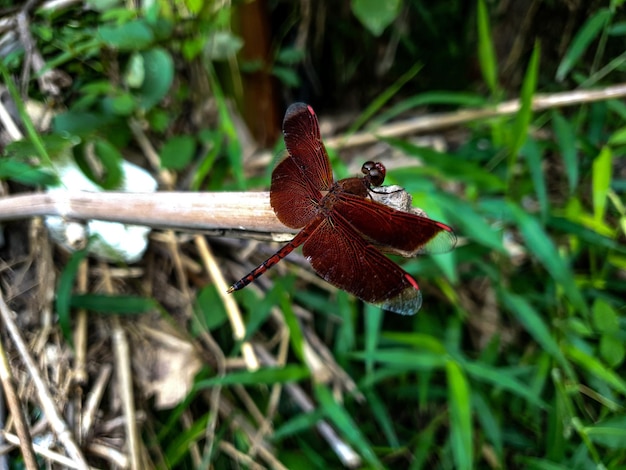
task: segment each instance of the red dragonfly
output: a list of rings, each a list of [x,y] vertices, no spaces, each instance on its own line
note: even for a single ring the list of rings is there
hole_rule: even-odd
[[[300,245],[304,255],[318,274],[329,283],[383,309],[407,315],[415,314],[421,306],[422,298],[418,284],[414,278],[382,253],[392,253],[408,257],[426,253],[442,253],[450,250],[456,245],[456,236],[449,226],[428,218],[397,210],[373,200],[371,194],[383,183],[386,171],[381,163],[367,162],[362,166],[363,177],[351,177],[334,182],[330,162],[321,137],[317,118],[312,108],[304,103],[294,103],[287,109],[283,124],[284,138],[288,154],[276,167],[272,174],[270,202],[279,220],[289,228],[302,228],[299,233],[276,253],[228,289],[229,293],[243,288],[260,276]]]

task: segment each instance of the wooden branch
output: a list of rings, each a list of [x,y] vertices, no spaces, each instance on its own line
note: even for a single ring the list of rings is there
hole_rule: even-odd
[[[341,136],[324,139],[326,146],[330,148],[345,148],[372,144],[378,141],[380,137],[398,137],[434,131],[456,126],[478,120],[513,114],[519,111],[521,104],[519,98],[488,107],[473,109],[462,109],[453,112],[436,114],[430,114],[402,121],[386,124],[371,132],[360,132],[347,137]],[[593,90],[577,90],[551,94],[537,94],[533,99],[532,110],[538,111],[613,99],[618,99],[626,97],[626,83]]]
[[[94,219],[163,228],[198,230],[221,230],[248,231],[266,233],[294,233],[298,231],[283,226],[275,215],[270,205],[268,192],[214,192],[210,193],[188,192],[127,193],[113,192],[69,192],[62,192],[27,194],[0,198],[0,221],[52,215],[78,220],[89,220]]]

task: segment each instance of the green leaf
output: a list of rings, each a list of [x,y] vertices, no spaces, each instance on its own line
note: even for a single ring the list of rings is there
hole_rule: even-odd
[[[195,154],[196,146],[196,142],[194,138],[190,136],[175,136],[166,141],[161,150],[160,154],[161,166],[166,169],[181,170],[185,168],[191,161]]]
[[[129,295],[84,294],[76,294],[71,297],[70,303],[72,307],[85,309],[91,311],[108,314],[123,315],[131,315],[148,313],[157,310],[158,304],[154,299]]]
[[[601,421],[591,426],[584,427],[585,434],[595,443],[610,449],[618,449],[623,452],[626,448],[626,417],[622,415],[623,416],[615,416]]]
[[[380,36],[386,27],[392,23],[398,15],[402,4],[401,0],[388,0],[384,1],[374,0],[352,0],[351,7],[354,14],[365,27],[375,36]]]
[[[365,361],[365,366],[366,374],[370,374],[374,371],[374,367],[377,350],[380,336],[380,332],[384,313],[382,309],[367,304],[364,319],[365,326],[364,343],[366,356]]]
[[[607,367],[598,359],[578,349],[572,345],[568,344],[564,346],[564,352],[570,359],[578,364],[588,372],[616,390],[626,397],[626,384],[621,375],[611,370]]]
[[[389,87],[377,95],[377,96],[357,118],[346,132],[347,137],[355,132],[392,98],[396,95],[401,88],[408,82],[414,78],[422,67],[419,63],[414,65],[400,77]]]
[[[505,182],[499,177],[477,164],[467,161],[463,161],[463,164],[459,164],[459,157],[430,148],[418,146],[403,140],[394,138],[381,138],[380,140],[385,142],[407,154],[421,159],[426,165],[416,170],[426,173],[436,170],[442,175],[449,179],[456,179],[469,184],[476,184],[486,191],[493,191],[505,188]]]
[[[527,138],[528,130],[532,117],[533,109],[532,110],[533,99],[536,89],[539,70],[540,48],[539,43],[536,43],[523,80],[520,99],[521,101],[520,109],[515,118],[512,137],[510,165],[515,162],[517,155]],[[513,176],[513,169],[511,165],[509,171],[509,176]]]
[[[120,94],[119,94],[111,99],[111,105],[114,113],[121,116],[127,116],[131,115],[134,111],[136,106],[136,102],[134,96],[129,93],[125,92]]]
[[[395,449],[400,448],[400,443],[394,428],[392,418],[388,408],[389,403],[384,403],[373,388],[368,390],[364,390],[367,402],[375,418],[379,425],[382,432],[387,440],[389,446]]]
[[[579,173],[579,164],[576,149],[576,135],[574,127],[557,111],[553,111],[552,116],[553,128],[563,161],[568,179],[569,189],[571,195],[578,185]]]
[[[299,433],[307,430],[315,426],[323,417],[323,410],[316,410],[314,411],[295,415],[294,417],[286,421],[271,434],[271,442],[278,442],[282,440],[293,436]]]
[[[215,377],[210,379],[199,381],[194,386],[195,391],[216,386],[241,385],[250,385],[287,383],[300,381],[310,376],[310,372],[306,367],[291,365],[287,365],[282,367],[268,367],[253,371],[243,371],[233,372],[220,377]]]
[[[601,221],[604,219],[607,202],[607,198],[610,188],[612,173],[613,155],[610,147],[604,146],[597,157],[594,159],[592,167],[592,185],[593,189],[592,196],[594,212],[594,220]]]
[[[300,324],[295,314],[289,297],[286,292],[281,297],[281,305],[285,322],[288,328],[289,328],[290,342],[297,358],[304,363],[306,360],[304,348],[305,342]]]
[[[528,138],[521,150],[521,154],[525,156],[526,160],[531,176],[539,204],[541,215],[544,220],[548,215],[549,209],[549,204],[546,185],[544,176],[542,153],[540,148],[535,139]]]
[[[400,368],[406,370],[426,370],[439,369],[445,366],[446,360],[442,355],[429,352],[419,352],[412,349],[408,349],[399,348],[395,349],[389,348],[390,349],[377,350],[373,358],[374,362],[388,368]],[[355,352],[350,355],[356,359],[369,360],[371,353],[365,352]]]
[[[467,361],[462,364],[463,369],[472,377],[477,380],[485,382],[494,387],[503,389],[523,398],[533,405],[542,408],[547,408],[547,404],[528,386],[528,384],[519,380],[512,375],[510,371],[493,367],[477,362],[469,362]]]
[[[602,335],[600,339],[600,353],[605,362],[607,362],[610,366],[614,368],[620,365],[623,361],[626,353],[624,344],[622,340],[614,335],[608,333]]]
[[[510,211],[516,221],[524,239],[527,247],[532,247],[532,252],[554,279],[561,284],[565,294],[569,299],[574,307],[583,313],[587,313],[588,309],[575,281],[571,269],[560,257],[559,251],[538,222],[534,217],[510,201],[508,205]]]
[[[196,317],[204,329],[211,331],[216,329],[223,325],[227,321],[228,317],[223,302],[220,301],[219,295],[214,284],[209,284],[200,291],[196,298],[197,313]]]
[[[19,182],[26,185],[39,186],[50,186],[55,185],[59,182],[57,176],[48,170],[39,167],[35,167],[27,163],[11,158],[0,158],[0,180],[11,180]]]
[[[88,135],[94,133],[94,131],[103,130],[115,122],[116,116],[108,116],[98,113],[73,110],[69,110],[56,116],[53,121],[53,130],[58,133],[65,132],[69,134],[80,136]]]
[[[452,452],[455,462],[455,468],[460,469],[473,469],[473,427],[472,427],[470,390],[468,381],[461,367],[455,361],[449,360],[446,363],[446,374],[448,382],[448,399],[450,406],[450,418],[451,434],[450,438],[451,442]]]
[[[103,26],[98,27],[98,36],[109,46],[121,50],[125,50],[132,51],[145,48],[151,44],[154,38],[151,28],[146,24],[144,20],[139,19],[119,25]]]
[[[145,78],[141,87],[138,91],[138,95],[140,104],[145,110],[149,110],[160,102],[167,94],[173,81],[174,73],[174,65],[173,60],[169,52],[161,48],[155,48],[142,53],[145,70]]]
[[[443,195],[438,195],[432,198],[444,209],[450,223],[454,226],[456,230],[480,245],[494,249],[502,253],[506,253],[502,241],[502,234],[488,222],[482,214],[476,211],[472,205],[458,199],[454,199],[449,196]]]
[[[595,14],[588,19],[574,37],[559,66],[556,73],[556,80],[562,82],[586,51],[588,47],[598,36],[612,15],[611,11],[607,9],[598,9]]]
[[[492,39],[490,27],[489,16],[484,0],[478,0],[477,18],[478,40],[478,55],[480,67],[483,77],[492,94],[496,94],[498,90],[497,77],[497,64],[495,50]]]
[[[611,333],[619,330],[619,316],[609,303],[602,299],[598,298],[594,302],[592,306],[592,320],[595,328],[602,333]]]
[[[56,310],[59,317],[59,324],[65,340],[73,347],[72,331],[71,326],[71,316],[72,294],[74,287],[74,283],[80,264],[86,257],[88,253],[87,248],[73,253],[60,275],[56,293]]]

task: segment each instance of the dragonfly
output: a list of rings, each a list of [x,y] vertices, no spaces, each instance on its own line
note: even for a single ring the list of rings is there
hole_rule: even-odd
[[[362,166],[363,177],[352,177],[334,181],[331,164],[321,137],[318,119],[312,107],[304,103],[294,103],[287,109],[283,123],[283,130],[287,154],[273,170],[270,191],[270,203],[277,217],[285,226],[300,230],[295,237],[270,257],[228,289],[229,294],[244,288],[302,244],[303,254],[317,274],[332,285],[383,309],[405,315],[414,315],[422,306],[422,296],[417,280],[384,254],[394,254],[406,257],[447,252],[455,247],[457,239],[453,229],[447,225],[424,216],[395,209],[373,199],[372,195],[384,182],[386,170],[382,163],[367,161]]]

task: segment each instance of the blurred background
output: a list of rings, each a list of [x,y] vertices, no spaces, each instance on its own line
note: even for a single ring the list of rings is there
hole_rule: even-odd
[[[19,400],[2,413],[2,468],[56,468],[55,457],[30,446],[19,424],[53,453],[101,468],[520,468],[553,469],[626,468],[625,358],[626,328],[626,16],[620,0],[441,0],[162,1],[74,0],[13,2],[0,0],[0,167],[3,231],[0,260],[3,372],[4,393]],[[459,242],[451,253],[395,261],[418,280],[425,301],[418,315],[407,317],[381,311],[321,281],[298,250],[245,290],[226,296],[225,289],[279,249],[268,230],[172,231],[34,217],[62,213],[55,209],[19,212],[36,196],[73,192],[268,191],[273,162],[284,155],[281,125],[286,108],[298,100],[314,107],[337,179],[356,175],[365,160],[382,161],[388,168],[386,184],[399,184],[413,196],[413,205],[454,228]],[[142,216],[146,207],[132,202],[124,209]],[[62,438],[63,421],[72,435]]]

